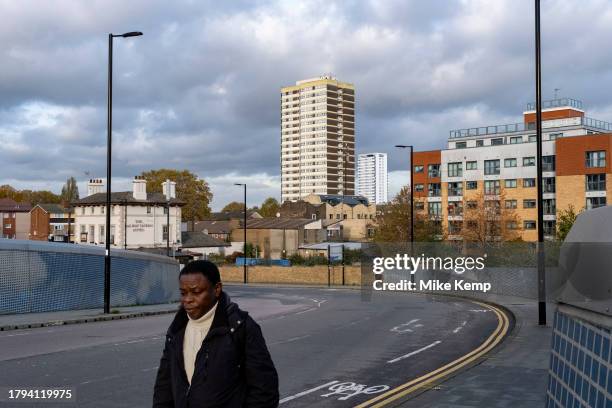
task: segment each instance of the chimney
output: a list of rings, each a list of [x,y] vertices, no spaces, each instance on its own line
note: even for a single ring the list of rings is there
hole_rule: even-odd
[[[104,191],[104,185],[102,179],[89,179],[89,181],[87,185],[87,196],[90,196],[99,193],[103,193]]]
[[[166,181],[162,183],[162,187],[163,193],[166,196],[166,200],[175,199],[176,197],[176,183],[167,179]]]
[[[146,185],[146,181],[143,176],[135,176],[135,177],[133,181],[133,198],[136,200],[143,200],[143,201],[147,199]]]

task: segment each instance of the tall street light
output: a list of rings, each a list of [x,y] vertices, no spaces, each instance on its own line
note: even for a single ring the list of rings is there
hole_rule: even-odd
[[[410,242],[413,243],[414,241],[414,199],[413,166],[413,145],[395,145],[396,148],[410,148],[410,227],[409,231],[410,237]]]
[[[243,231],[243,235],[244,240],[243,251],[244,258],[243,269],[243,283],[246,284],[247,282],[247,203],[246,199],[247,193],[247,187],[246,183],[236,183],[233,185],[240,186],[244,186],[244,198]]]
[[[541,65],[540,32],[540,0],[535,0],[535,58],[536,62],[535,66],[536,82],[536,126],[537,156],[536,160],[537,166],[537,197],[538,204],[537,208],[538,216],[537,221],[538,241],[537,245],[538,259],[538,317],[539,325],[546,325],[546,301],[545,278],[545,263],[544,242],[543,219],[543,190],[542,185],[543,181],[542,174],[542,126]]]
[[[129,32],[119,35],[115,35],[109,32],[108,39],[108,94],[107,117],[107,181],[106,206],[105,247],[106,245],[104,268],[104,313],[107,314],[110,312],[110,270],[111,266],[110,249],[110,226],[111,204],[111,168],[112,146],[112,66],[113,44],[113,38],[117,37],[121,37],[125,38],[139,36],[143,35],[142,32]]]

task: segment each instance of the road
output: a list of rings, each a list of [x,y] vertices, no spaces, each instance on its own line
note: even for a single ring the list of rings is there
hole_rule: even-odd
[[[428,373],[470,352],[487,340],[499,325],[498,317],[491,309],[469,301],[437,296],[386,292],[364,297],[360,290],[226,286],[226,290],[234,300],[260,323],[280,377],[281,407],[302,407],[319,406],[342,407],[355,406],[409,381]],[[143,318],[4,332],[0,334],[0,388],[71,388],[77,402],[58,404],[46,403],[35,406],[122,407],[150,407],[155,376],[164,341],[164,335],[173,315],[163,315]],[[24,403],[12,404],[0,401],[0,406],[26,407]]]

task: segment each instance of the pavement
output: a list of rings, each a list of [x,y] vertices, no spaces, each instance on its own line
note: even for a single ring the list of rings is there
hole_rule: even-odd
[[[473,366],[460,372],[456,375],[436,384],[432,384],[421,392],[397,405],[406,408],[426,407],[435,408],[470,408],[477,407],[500,408],[504,407],[523,408],[544,407],[549,365],[554,305],[547,304],[547,326],[537,325],[537,302],[510,298],[499,297],[490,299],[497,304],[503,306],[515,316],[515,325],[513,330],[503,343]]]

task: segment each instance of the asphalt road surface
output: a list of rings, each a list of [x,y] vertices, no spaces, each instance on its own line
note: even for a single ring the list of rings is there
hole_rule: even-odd
[[[260,324],[280,377],[281,407],[349,407],[364,402],[383,392],[427,373],[474,350],[489,337],[499,323],[493,311],[469,301],[439,296],[383,292],[364,297],[360,290],[226,286],[225,290],[242,308],[248,311]],[[81,407],[150,407],[155,376],[164,341],[164,335],[173,314],[142,318],[14,331],[0,333],[0,389],[4,394],[8,388],[60,388],[71,389],[76,401],[57,404],[48,402],[40,404],[0,402],[0,406]]]

